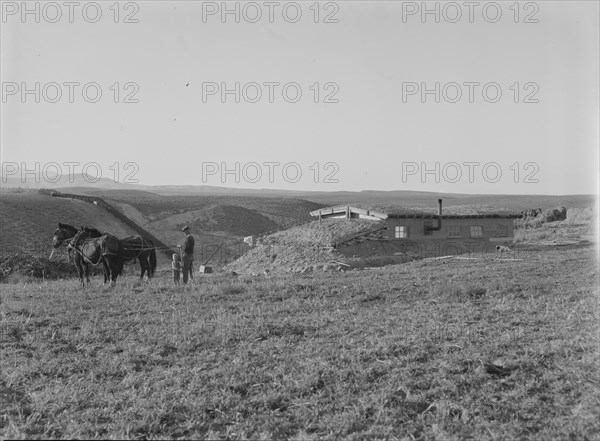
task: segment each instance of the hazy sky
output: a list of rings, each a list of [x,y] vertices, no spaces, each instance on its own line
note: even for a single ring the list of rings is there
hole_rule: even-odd
[[[463,2],[427,2],[430,12],[423,16],[420,2],[365,1],[313,2],[228,2],[226,7],[235,12],[221,16],[222,2],[78,2],[71,8],[63,3],[26,2],[29,13],[23,15],[20,2],[2,2],[1,57],[2,94],[1,139],[3,170],[14,173],[14,162],[52,175],[51,161],[60,164],[63,174],[69,173],[64,163],[74,160],[76,173],[86,164],[97,163],[102,176],[111,179],[118,168],[120,181],[129,173],[142,184],[201,184],[253,188],[281,188],[303,190],[415,190],[449,192],[537,194],[598,193],[599,131],[599,5],[598,1],[480,2],[471,9]],[[221,96],[223,87],[233,92]],[[94,103],[97,90],[103,95]],[[33,91],[22,96],[23,88]]]

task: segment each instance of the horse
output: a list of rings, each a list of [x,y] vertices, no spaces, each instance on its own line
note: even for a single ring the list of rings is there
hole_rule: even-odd
[[[65,224],[59,222],[58,227],[55,231],[53,236],[52,243],[53,248],[51,253],[48,259],[52,259],[54,253],[64,242],[69,241],[78,233],[78,229],[71,225]]]
[[[122,247],[122,252],[121,256],[122,264],[131,262],[134,263],[136,259],[139,261],[141,270],[140,279],[143,279],[145,273],[147,274],[149,280],[153,276],[157,266],[156,251],[153,242],[148,239],[138,235],[121,239]]]
[[[64,243],[72,240],[79,231],[78,229],[71,225],[58,222],[58,227],[55,231],[53,236],[52,243],[53,248],[48,260],[52,259],[54,252]],[[78,272],[79,273],[81,269],[85,267],[86,277],[89,272],[87,264],[79,253],[75,253],[72,256],[72,248],[69,247],[67,242],[67,248],[70,258],[72,258]],[[81,227],[86,229],[88,237],[100,237],[104,234],[96,229],[91,227]],[[104,284],[106,284],[108,280],[108,272],[106,266],[103,261],[104,273]],[[87,280],[89,281],[89,276]]]
[[[88,264],[97,265],[102,263],[105,271],[105,283],[110,279],[110,285],[116,284],[116,279],[121,273],[123,268],[122,257],[122,245],[119,239],[112,235],[107,233],[102,234],[98,237],[98,230],[91,228],[82,227],[69,243],[68,248],[74,252],[79,258],[74,260],[76,265],[82,286],[85,286],[83,275],[85,274],[88,285],[89,283],[89,269]]]

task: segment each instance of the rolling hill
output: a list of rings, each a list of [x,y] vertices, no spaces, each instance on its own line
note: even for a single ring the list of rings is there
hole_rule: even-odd
[[[26,191],[21,193],[15,193],[3,192],[0,198],[0,235],[1,249],[3,253],[20,251],[28,254],[49,253],[53,234],[59,222],[67,223],[75,226],[90,225],[95,227],[102,231],[108,231],[117,236],[122,237],[135,234],[135,231],[108,213],[102,208],[95,205],[71,199],[55,198],[39,194],[35,192]]]
[[[81,194],[101,197],[135,222],[168,244],[176,244],[182,241],[181,227],[189,224],[195,236],[204,244],[214,244],[225,241],[231,244],[240,243],[244,236],[266,234],[291,227],[311,220],[310,211],[323,207],[321,204],[299,199],[266,197],[205,195],[185,196],[165,196],[146,191],[86,189],[78,189]]]

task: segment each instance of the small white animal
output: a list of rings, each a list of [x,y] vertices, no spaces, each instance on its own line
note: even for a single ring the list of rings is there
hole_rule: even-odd
[[[496,247],[497,253],[501,254],[505,252],[510,252],[511,250],[510,248],[505,246],[497,245]]]
[[[249,237],[245,237],[243,241],[251,247],[254,245],[254,236],[247,236]]]

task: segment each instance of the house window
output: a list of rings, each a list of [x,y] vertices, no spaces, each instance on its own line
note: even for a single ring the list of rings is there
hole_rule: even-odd
[[[459,226],[449,226],[448,229],[448,237],[460,237],[461,235],[461,227]]]
[[[397,239],[404,238],[408,238],[408,227],[404,226],[395,226],[395,238]]]
[[[471,226],[470,229],[470,236],[473,237],[482,237],[483,235],[483,230],[482,226]]]

